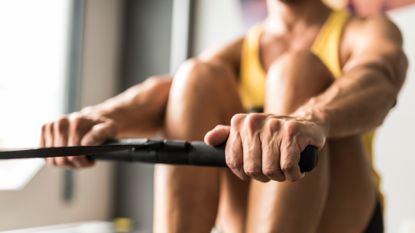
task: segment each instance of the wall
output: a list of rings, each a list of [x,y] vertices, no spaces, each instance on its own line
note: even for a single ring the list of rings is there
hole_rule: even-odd
[[[131,0],[127,0],[125,6],[124,44],[122,62],[122,82],[121,89],[123,90],[144,80],[151,75],[169,73],[170,67],[170,47],[172,0],[153,0],[149,1]],[[117,165],[116,184],[117,191],[115,215],[127,217],[131,218],[140,232],[152,232],[153,186],[153,166],[144,164],[121,164]]]
[[[399,231],[407,221],[411,221],[415,222],[415,188],[414,181],[415,177],[413,165],[415,164],[415,156],[413,146],[415,142],[414,131],[415,133],[415,125],[414,121],[415,117],[415,79],[415,68],[413,65],[415,62],[415,32],[414,28],[415,18],[415,6],[411,6],[403,9],[393,11],[389,14],[403,32],[405,43],[405,50],[408,56],[410,62],[410,66],[406,81],[399,98],[398,104],[388,117],[379,131],[376,140],[376,164],[382,176],[382,188],[386,197],[386,216],[387,232],[394,233]]]
[[[195,6],[195,14],[193,41],[193,55],[200,54],[203,50],[221,43],[234,39],[238,36],[243,34],[243,24],[239,1],[237,0],[229,0],[225,1],[217,0],[197,0]]]
[[[82,221],[93,220],[105,220],[111,217],[113,193],[113,172],[108,164],[100,164],[94,168],[75,172],[75,196],[70,202],[63,201],[62,191],[64,170],[56,168],[46,167],[42,169],[28,186],[20,191],[0,192],[0,230]],[[121,0],[87,0],[84,39],[82,80],[83,90],[81,94],[81,106],[97,103],[108,97],[113,95],[116,87],[114,81],[118,73],[117,68],[120,20]]]

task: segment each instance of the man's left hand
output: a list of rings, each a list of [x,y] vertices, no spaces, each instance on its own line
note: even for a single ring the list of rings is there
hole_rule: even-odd
[[[236,176],[244,180],[251,178],[264,182],[271,180],[282,181],[296,181],[304,176],[299,167],[300,153],[309,145],[313,145],[320,149],[324,146],[326,138],[325,128],[315,122],[301,118],[260,113],[250,113],[248,114],[237,114],[233,116],[230,126],[219,125],[210,131],[205,136],[205,142],[214,146],[222,144],[226,141],[226,163]]]

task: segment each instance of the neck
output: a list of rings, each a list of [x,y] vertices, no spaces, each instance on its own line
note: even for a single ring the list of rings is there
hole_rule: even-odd
[[[266,21],[267,26],[273,31],[277,33],[285,32],[290,31],[294,31],[298,27],[302,28],[307,27],[314,24],[322,24],[326,19],[330,11],[330,9],[319,0],[268,0],[267,3],[268,13],[268,17]]]

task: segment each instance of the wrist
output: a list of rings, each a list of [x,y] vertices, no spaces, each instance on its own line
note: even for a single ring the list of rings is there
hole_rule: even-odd
[[[329,116],[328,111],[324,111],[323,109],[312,106],[304,106],[302,107],[301,107],[295,112],[293,114],[294,117],[298,118],[315,123],[321,127],[326,137],[328,137],[331,125],[330,117]]]

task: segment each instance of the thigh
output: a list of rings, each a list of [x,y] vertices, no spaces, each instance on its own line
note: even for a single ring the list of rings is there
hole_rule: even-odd
[[[246,219],[247,211],[247,200],[250,183],[249,181],[242,181],[237,177],[228,169],[222,169],[220,176],[220,199],[217,218],[216,223],[221,232],[228,233],[240,233],[245,232]]]
[[[196,140],[202,140],[207,131],[219,124],[226,124],[234,114],[242,109],[238,94],[234,75],[225,67],[196,60],[192,60],[187,62],[181,67],[176,75],[171,88],[165,115],[163,131],[164,137],[171,139]],[[155,171],[154,212],[154,232],[181,232],[210,232],[215,222],[219,200],[220,178],[219,168],[207,168],[165,165],[157,165]]]
[[[318,232],[326,233],[337,232],[344,233],[348,232],[352,233],[364,231],[369,223],[371,217],[376,203],[376,193],[369,163],[360,136],[352,136],[352,137],[329,141],[330,155],[330,182],[329,193],[325,209],[323,214]]]
[[[327,156],[328,148],[324,148],[320,153],[319,162],[318,166],[311,172],[306,174],[304,178],[296,182],[277,182],[273,181],[266,183],[261,183],[253,180],[250,189],[248,204],[247,232],[274,232],[295,233],[300,232],[304,233],[309,232],[315,232],[323,210],[328,188],[327,187],[329,180],[329,157]]]

